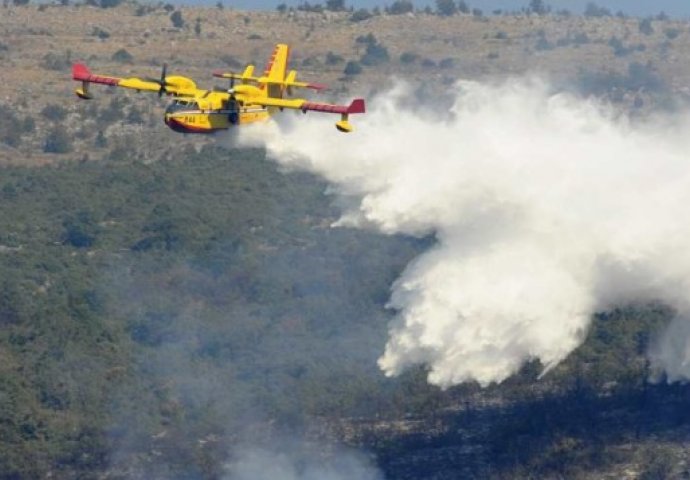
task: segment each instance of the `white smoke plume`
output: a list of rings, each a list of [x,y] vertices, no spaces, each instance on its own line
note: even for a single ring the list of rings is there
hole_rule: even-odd
[[[357,132],[347,135],[336,133],[331,116],[309,115],[289,124],[285,133],[270,125],[243,130],[240,141],[264,144],[270,157],[284,167],[310,170],[324,177],[350,205],[336,225],[375,228],[387,234],[436,235],[437,245],[411,263],[394,285],[389,306],[398,311],[379,365],[387,375],[396,375],[412,364],[428,364],[430,382],[444,387],[473,379],[484,385],[504,380],[528,360],[539,359],[548,369],[561,361],[582,342],[593,313],[621,302],[659,299],[671,303],[680,313],[673,332],[690,333],[688,326],[680,327],[690,291],[690,125],[681,117],[658,118],[639,125],[592,100],[551,92],[546,84],[537,80],[513,80],[497,86],[463,81],[455,85],[451,116],[416,113],[405,107],[411,95],[402,86],[369,102],[367,115],[352,117]],[[688,336],[662,342],[654,358],[673,380],[690,376]]]
[[[383,480],[383,476],[370,460],[360,453],[348,450],[337,450],[326,458],[320,450],[308,447],[306,443],[294,440],[286,441],[280,445],[261,447],[256,446],[240,448],[234,453],[234,457],[227,467],[226,480]]]

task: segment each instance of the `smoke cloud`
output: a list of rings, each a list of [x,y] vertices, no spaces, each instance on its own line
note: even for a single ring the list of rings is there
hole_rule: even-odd
[[[430,382],[444,387],[474,379],[483,385],[504,380],[528,360],[539,359],[547,369],[559,363],[582,342],[593,313],[623,302],[658,299],[672,304],[679,313],[667,336],[661,339],[653,358],[674,380],[690,376],[690,328],[687,323],[690,262],[688,208],[690,201],[690,126],[684,117],[662,118],[636,123],[597,102],[562,93],[553,93],[543,81],[525,79],[490,85],[463,81],[455,84],[449,115],[411,110],[412,95],[403,85],[369,102],[367,115],[351,118],[357,129],[351,136],[336,133],[331,116],[309,115],[279,128],[271,124],[242,130],[240,142],[265,145],[268,155],[283,167],[308,170],[324,177],[346,206],[337,226],[373,228],[385,233],[436,237],[436,245],[411,263],[393,286],[389,306],[397,312],[379,365],[387,375],[395,375],[414,364],[428,364]]]
[[[239,448],[235,451],[233,458],[227,467],[226,480],[348,480],[352,479],[365,480],[383,480],[383,476],[380,472],[367,457],[354,451],[341,449],[331,452],[327,456],[323,454],[322,448],[311,446],[306,442],[293,439],[271,445],[259,447],[255,446]]]

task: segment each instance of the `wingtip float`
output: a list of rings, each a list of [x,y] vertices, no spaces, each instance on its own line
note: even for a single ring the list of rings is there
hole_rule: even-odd
[[[336,105],[309,101],[302,98],[290,98],[294,89],[304,88],[320,91],[327,87],[323,84],[297,81],[297,71],[288,69],[289,47],[284,44],[277,44],[262,76],[255,76],[253,65],[248,65],[241,74],[214,70],[214,77],[227,79],[231,82],[227,90],[205,90],[197,88],[196,83],[187,77],[167,75],[167,66],[163,66],[160,79],[122,78],[94,74],[82,63],[73,64],[72,79],[82,83],[74,92],[81,99],[93,99],[88,87],[94,83],[145,91],[157,92],[160,97],[164,94],[175,98],[165,111],[165,123],[173,130],[185,133],[210,133],[241,125],[267,120],[273,113],[287,109],[301,110],[304,114],[310,111],[339,114],[341,119],[334,124],[340,132],[352,132],[354,128],[349,122],[349,115],[365,113],[365,102],[362,98],[355,99],[348,105]]]

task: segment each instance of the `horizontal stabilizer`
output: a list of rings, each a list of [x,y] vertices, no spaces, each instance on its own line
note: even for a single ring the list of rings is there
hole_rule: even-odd
[[[272,79],[266,76],[258,77],[252,76],[253,70],[253,66],[248,66],[243,74],[238,74],[230,72],[214,71],[213,76],[220,78],[240,80],[246,83],[253,83],[259,85],[275,85],[285,87],[305,88],[320,91],[327,88],[325,84],[315,83],[299,82],[295,80],[296,76],[296,72],[292,72],[287,76],[285,80]]]

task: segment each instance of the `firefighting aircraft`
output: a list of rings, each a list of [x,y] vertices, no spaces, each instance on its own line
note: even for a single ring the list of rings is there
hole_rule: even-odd
[[[213,76],[230,80],[230,88],[226,90],[205,90],[197,88],[196,83],[187,77],[167,75],[167,66],[163,65],[160,79],[121,78],[92,74],[85,64],[73,64],[72,78],[83,83],[75,92],[81,99],[90,99],[89,84],[94,83],[122,87],[136,90],[157,92],[159,97],[165,94],[175,98],[165,111],[165,124],[175,131],[186,133],[209,133],[237,126],[266,120],[277,110],[290,109],[340,114],[340,119],[335,125],[341,132],[350,132],[354,129],[348,120],[350,114],[365,113],[364,99],[356,99],[348,106],[311,102],[301,98],[283,98],[285,94],[291,95],[294,88],[304,88],[321,91],[325,85],[296,81],[296,70],[288,71],[289,46],[284,44],[277,44],[263,75],[259,77],[254,76],[254,65],[248,65],[242,74],[215,71]]]

